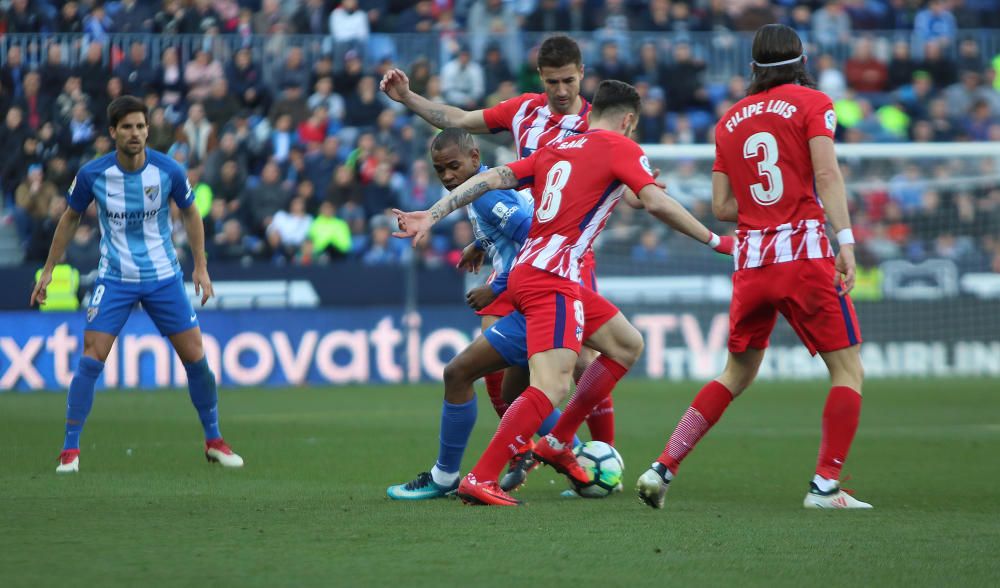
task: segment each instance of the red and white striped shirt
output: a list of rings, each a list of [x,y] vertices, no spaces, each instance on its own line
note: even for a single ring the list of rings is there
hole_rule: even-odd
[[[538,150],[530,157],[508,164],[522,186],[530,186],[535,207],[531,230],[513,265],[526,264],[576,282],[580,281],[580,261],[604,226],[626,187],[637,193],[648,184],[655,183],[648,160],[640,147],[625,136],[608,131],[595,130],[566,139]]]
[[[581,97],[582,106],[579,113],[562,115],[553,113],[548,104],[548,100],[546,94],[532,94],[528,93],[502,102],[483,111],[484,120],[491,133],[510,131],[513,135],[518,159],[528,157],[538,149],[547,145],[588,130],[589,103]]]
[[[802,220],[795,223],[785,223],[772,228],[758,229],[740,229],[736,230],[737,246],[733,256],[736,270],[755,268],[770,264],[781,263],[802,259],[815,259],[833,256],[833,249],[825,231],[824,223],[819,220]]]
[[[737,270],[797,260],[830,257],[833,251],[825,232],[825,214],[815,190],[813,169],[809,141],[816,137],[835,137],[836,117],[830,99],[823,92],[792,84],[786,84],[740,99],[720,120],[716,127],[716,157],[713,171],[726,174],[738,206],[737,249],[733,258]]]

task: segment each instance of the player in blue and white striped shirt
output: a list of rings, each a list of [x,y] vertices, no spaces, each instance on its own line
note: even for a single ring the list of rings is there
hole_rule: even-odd
[[[227,446],[219,431],[215,376],[206,362],[199,322],[185,291],[182,272],[171,240],[170,201],[180,209],[194,260],[192,280],[203,304],[214,294],[205,258],[203,225],[183,168],[164,154],[147,148],[148,111],[143,102],[133,96],[122,96],[108,106],[109,131],[117,150],[84,165],[78,172],[67,198],[69,206],[58,224],[45,266],[31,296],[31,303],[44,303],[53,268],[61,259],[81,217],[92,202],[96,202],[101,231],[101,257],[97,280],[87,312],[83,353],[68,392],[65,441],[56,472],[77,472],[79,468],[79,438],[93,402],[95,383],[101,373],[112,346],[136,302],[140,302],[163,336],[168,337],[185,366],[191,400],[198,412],[204,430],[206,458],[228,467],[241,467],[244,461]]]

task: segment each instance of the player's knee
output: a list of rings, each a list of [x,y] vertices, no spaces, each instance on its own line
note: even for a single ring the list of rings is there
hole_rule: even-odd
[[[636,363],[644,350],[644,341],[639,331],[630,325],[629,329],[623,332],[618,341],[618,357],[613,358],[626,367],[630,367]]]
[[[446,388],[458,385],[464,382],[468,379],[468,370],[459,362],[452,361],[445,366],[443,374],[443,377]]]

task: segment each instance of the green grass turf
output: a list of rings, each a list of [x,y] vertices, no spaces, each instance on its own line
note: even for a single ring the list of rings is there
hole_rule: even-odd
[[[529,503],[523,509],[467,507],[454,500],[411,503],[389,502],[384,489],[430,467],[435,456],[441,392],[437,386],[226,390],[221,407],[223,432],[248,462],[241,472],[207,466],[200,452],[200,426],[184,392],[100,393],[83,438],[82,473],[60,478],[53,472],[62,434],[63,394],[0,394],[0,586],[113,586],[476,585],[480,586],[771,585],[998,585],[1000,579],[1000,391],[995,380],[869,382],[859,432],[848,468],[859,497],[877,506],[872,512],[812,512],[800,508],[815,459],[825,387],[821,382],[761,383],[739,400],[686,463],[663,512],[640,505],[630,486],[656,455],[698,386],[627,381],[617,390],[618,445],[626,461],[626,493],[603,500],[561,500],[564,482],[546,469],[536,471],[519,495]],[[466,470],[482,451],[497,422],[487,401],[480,398],[480,420],[464,463]]]

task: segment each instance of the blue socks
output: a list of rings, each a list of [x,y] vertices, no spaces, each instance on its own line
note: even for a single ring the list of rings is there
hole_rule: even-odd
[[[64,450],[79,449],[79,440],[84,424],[93,404],[96,380],[100,375],[104,367],[104,363],[85,355],[79,361],[77,369],[69,388],[67,399],[66,424],[64,442]]]
[[[555,408],[552,412],[542,423],[536,433],[538,437],[543,437],[549,433],[558,421],[562,413],[560,409]],[[574,436],[573,443],[573,448],[581,444],[581,442],[577,436]]]
[[[183,364],[187,374],[190,400],[198,412],[201,423],[203,427],[206,440],[221,438],[218,421],[218,399],[214,375],[207,364],[207,360],[203,357],[199,362]]]
[[[477,400],[475,395],[471,400],[463,404],[454,404],[444,401],[442,409],[439,444],[439,453],[435,467],[442,472],[457,474],[459,470],[462,458],[477,417]]]

